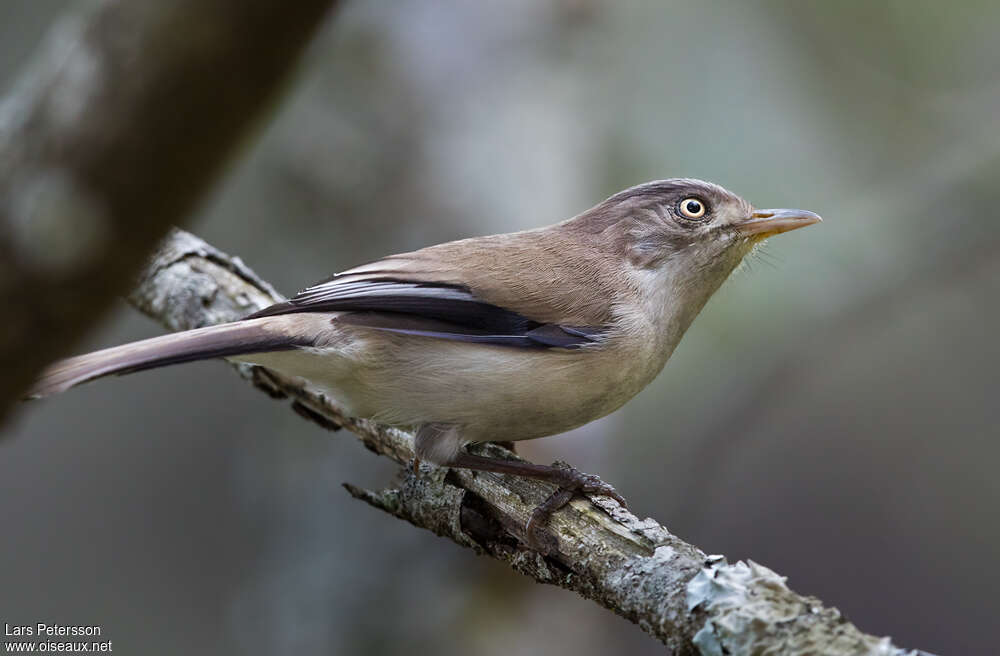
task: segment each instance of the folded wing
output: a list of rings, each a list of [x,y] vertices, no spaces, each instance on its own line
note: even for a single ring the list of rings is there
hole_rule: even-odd
[[[601,335],[601,327],[569,326],[535,321],[521,314],[481,300],[467,289],[457,285],[377,278],[370,279],[348,272],[307,288],[289,300],[269,307],[248,317],[255,318],[301,312],[344,312],[336,319],[341,322],[391,332],[469,342],[528,348],[577,348],[597,341]]]

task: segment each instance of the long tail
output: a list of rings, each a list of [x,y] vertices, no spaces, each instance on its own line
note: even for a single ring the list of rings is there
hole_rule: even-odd
[[[260,352],[286,350],[309,345],[287,331],[286,324],[277,317],[268,317],[223,324],[151,338],[58,361],[45,370],[27,394],[27,398],[39,398],[62,392],[77,385],[108,375],[129,373],[168,365],[213,358]]]

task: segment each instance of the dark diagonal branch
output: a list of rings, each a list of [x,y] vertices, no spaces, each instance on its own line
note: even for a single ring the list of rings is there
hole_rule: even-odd
[[[523,547],[518,537],[533,508],[552,491],[546,484],[515,477],[424,467],[417,476],[403,466],[396,486],[378,492],[347,486],[350,494],[415,525],[502,561],[535,580],[571,589],[631,620],[678,654],[878,654],[886,656],[913,654],[893,646],[888,638],[876,638],[861,632],[835,609],[824,607],[820,601],[791,591],[780,576],[755,562],[729,564],[720,556],[711,556],[677,538],[652,519],[641,520],[607,499],[576,500],[552,518],[550,554],[545,556]],[[187,232],[175,231],[168,237],[129,299],[136,307],[174,331],[233,320],[280,299],[273,289],[238,260],[222,253]],[[335,401],[303,386],[300,382],[252,367],[238,366],[240,374],[273,397],[290,399],[298,413],[329,429],[348,428],[367,448],[404,466],[412,457],[412,436],[406,432],[346,416]],[[486,448],[495,455],[516,457],[495,445]]]
[[[23,76],[0,105],[0,306],[5,309],[0,334],[0,418],[43,366],[73,348],[137,271],[169,226],[185,219],[255,120],[267,108],[333,0],[101,0],[58,21]]]

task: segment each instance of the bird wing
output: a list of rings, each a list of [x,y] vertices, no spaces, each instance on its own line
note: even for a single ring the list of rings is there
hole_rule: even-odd
[[[452,284],[371,278],[351,270],[305,289],[287,301],[276,304],[247,317],[247,319],[302,312],[345,312],[336,319],[340,322],[396,333],[440,338],[459,341],[531,348],[577,348],[598,341],[602,330],[596,327],[570,326],[535,321],[519,313],[482,300],[465,287]]]
[[[612,332],[615,268],[599,248],[579,249],[580,238],[552,228],[467,239],[391,256],[347,270],[300,292],[295,297],[257,313],[254,317],[299,312],[338,312],[337,321],[400,333],[430,336],[461,341],[528,347],[578,348],[600,340]]]

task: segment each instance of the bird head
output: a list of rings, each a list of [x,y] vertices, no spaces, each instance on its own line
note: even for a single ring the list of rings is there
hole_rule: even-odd
[[[757,244],[771,236],[821,222],[821,217],[811,211],[792,209],[755,209],[750,203],[719,185],[695,179],[676,178],[645,183],[618,193],[576,219],[589,227],[591,232],[598,232],[613,238],[624,254],[633,265],[640,268],[652,268],[688,264],[693,271],[706,266],[714,268],[731,264],[729,271]]]
[[[682,332],[707,300],[753,248],[768,237],[820,222],[821,218],[813,212],[794,209],[756,209],[744,199],[716,184],[694,179],[676,178],[645,183],[618,193],[567,223],[593,237],[595,246],[612,252],[615,259],[623,260],[640,296],[652,305],[664,308]]]

